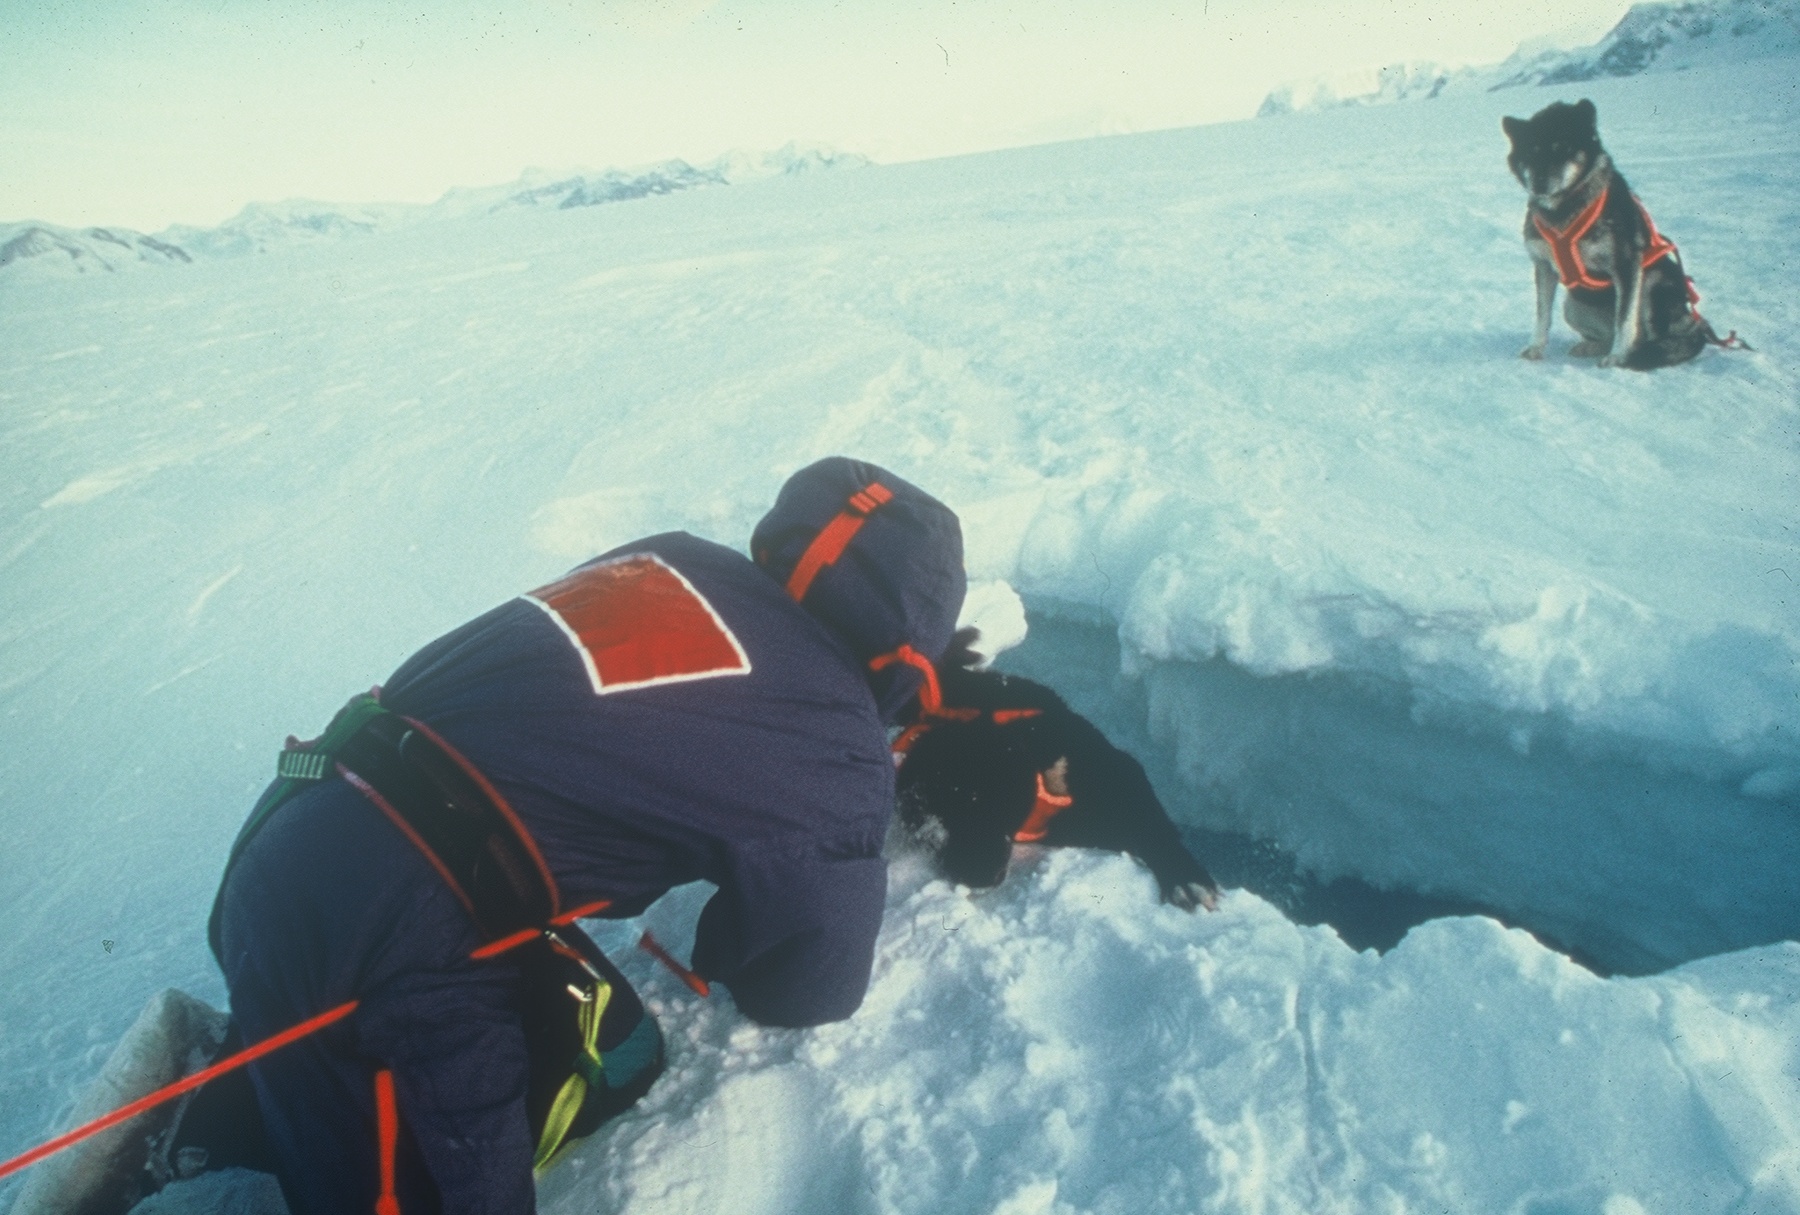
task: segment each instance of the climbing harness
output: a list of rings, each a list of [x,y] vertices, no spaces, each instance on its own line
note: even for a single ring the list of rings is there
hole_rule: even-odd
[[[304,746],[292,743],[277,763],[284,780],[258,806],[233,852],[234,858],[273,812],[308,782],[332,770],[361,793],[410,840],[451,890],[487,941],[470,955],[481,961],[537,941],[543,947],[522,956],[528,1039],[550,1060],[551,1074],[535,1074],[528,1095],[528,1112],[538,1136],[536,1167],[546,1167],[568,1142],[590,1132],[609,1116],[608,1081],[598,1033],[614,989],[602,970],[604,957],[562,909],[554,877],[520,818],[479,770],[426,724],[383,708],[374,693],[352,698],[317,742]],[[631,1066],[614,1065],[621,1078],[630,1080],[660,1052],[660,1036],[647,1016],[632,1029],[652,1039],[631,1042]],[[601,904],[576,910],[592,914]]]
[[[226,873],[277,809],[329,775],[340,775],[396,824],[446,882],[488,940],[469,954],[474,961],[495,958],[536,942],[544,947],[521,954],[527,1039],[538,1045],[526,1104],[537,1141],[533,1167],[544,1170],[569,1146],[640,1096],[659,1071],[663,1040],[653,1017],[644,1014],[622,1040],[602,1049],[601,1030],[614,993],[605,957],[575,924],[611,906],[603,899],[563,911],[551,873],[522,823],[484,776],[428,726],[381,707],[377,691],[351,698],[319,738],[305,744],[291,737],[277,761],[277,779],[254,807],[230,852]],[[349,1017],[361,1004],[351,999],[0,1164],[1,1179]],[[390,1072],[377,1072],[375,1094],[382,1179],[378,1215],[398,1215],[392,1171],[399,1116]],[[703,995],[707,986],[645,933],[641,944]],[[218,955],[223,882],[209,922],[209,937]]]
[[[285,747],[277,756],[277,778],[258,800],[233,843],[224,870],[228,875],[245,847],[279,807],[330,774],[331,758],[370,718],[385,712],[378,700],[378,688],[352,698],[335,716],[320,737],[305,743],[290,734]],[[208,940],[215,958],[222,957],[221,936],[223,877],[208,919]]]
[[[92,1136],[193,1091],[252,1062],[325,1029],[349,1017],[360,1005],[360,1000],[351,1000],[332,1008],[220,1060],[196,1072],[54,1138],[0,1165],[1,1180]],[[477,959],[494,957],[549,934],[547,930],[527,933],[492,943],[470,954]],[[566,931],[578,920],[600,914],[611,904],[603,899],[565,912],[554,919],[552,927]],[[654,1022],[646,1016],[638,1028],[650,1026],[654,1037]],[[642,1043],[634,1045],[633,1056],[642,1056]]]

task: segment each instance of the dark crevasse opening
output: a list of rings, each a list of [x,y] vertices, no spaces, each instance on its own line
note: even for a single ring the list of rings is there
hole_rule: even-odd
[[[1390,949],[1414,925],[1442,916],[1481,914],[1525,930],[1601,974],[1651,974],[1694,958],[1800,936],[1800,884],[1790,879],[1800,858],[1800,805],[1746,795],[1737,781],[1700,777],[1542,723],[1528,744],[1519,723],[1475,714],[1449,721],[1418,713],[1408,689],[1339,672],[1263,678],[1221,660],[1154,664],[1133,676],[1122,675],[1116,631],[1107,624],[1034,609],[1027,641],[1000,657],[997,666],[1048,684],[1142,762],[1189,845],[1223,885],[1253,891],[1302,924],[1328,923],[1354,948]]]

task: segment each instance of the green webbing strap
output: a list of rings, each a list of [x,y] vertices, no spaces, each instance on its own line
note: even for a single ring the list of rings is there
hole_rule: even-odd
[[[332,773],[334,759],[345,743],[371,719],[388,712],[371,693],[363,693],[354,697],[337,713],[319,738],[300,748],[283,750],[277,757],[277,780],[259,800],[234,843],[231,854],[233,861],[277,807]]]
[[[231,848],[209,921],[209,940],[216,959],[221,955],[219,925],[223,888],[232,867],[247,844],[280,806],[312,785],[332,774],[336,753],[370,720],[388,712],[371,693],[354,696],[334,717],[320,737],[304,747],[283,750],[277,758],[277,779],[257,802]]]
[[[603,1060],[597,1045],[600,1026],[612,993],[610,984],[598,979],[588,992],[577,993],[572,985],[570,990],[583,1000],[577,1016],[582,1039],[582,1048],[574,1063],[574,1070],[562,1086],[551,1106],[533,1160],[534,1172],[541,1174],[555,1162],[575,1118],[584,1105],[589,1089],[605,1085]]]

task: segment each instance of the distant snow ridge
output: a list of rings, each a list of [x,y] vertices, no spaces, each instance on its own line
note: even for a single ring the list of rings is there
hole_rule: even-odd
[[[1800,0],[1699,0],[1688,3],[1647,3],[1634,5],[1613,29],[1591,47],[1544,49],[1537,43],[1524,44],[1501,64],[1478,68],[1447,69],[1431,63],[1394,64],[1374,72],[1286,83],[1268,94],[1257,112],[1261,118],[1312,110],[1434,98],[1446,92],[1490,91],[1532,85],[1548,86],[1658,71],[1677,71],[1704,65],[1800,55]]]
[[[1800,0],[1716,0],[1710,3],[1636,4],[1612,31],[1590,48],[1538,56],[1521,65],[1515,56],[1500,67],[1514,69],[1487,87],[1491,90],[1524,85],[1553,85],[1660,70],[1680,70],[1723,59],[1732,61],[1800,53]]]
[[[236,216],[215,228],[204,229],[181,225],[171,227],[159,235],[201,257],[212,258],[244,256],[277,247],[341,239],[402,225],[408,212],[422,209],[403,204],[352,206],[297,199],[274,203],[250,203]]]
[[[678,159],[633,169],[582,170],[557,173],[533,168],[513,182],[491,187],[451,189],[435,203],[354,205],[305,200],[249,204],[237,215],[213,229],[176,225],[153,237],[124,228],[73,230],[37,223],[0,226],[0,274],[30,261],[35,268],[61,274],[113,270],[132,264],[240,257],[280,248],[357,237],[421,224],[487,214],[520,207],[565,209],[626,201],[700,188],[869,165],[866,156],[791,143],[769,153],[732,152],[697,167]]]
[[[768,153],[732,152],[696,167],[679,158],[629,170],[551,172],[539,169],[529,170],[516,182],[494,187],[453,189],[431,206],[417,209],[416,219],[453,218],[520,207],[572,208],[618,202],[718,185],[741,184],[755,180],[841,168],[865,166],[871,162],[861,155],[792,143]]]
[[[192,262],[189,253],[176,245],[127,229],[93,227],[79,230],[38,223],[0,224],[0,272],[30,264],[73,274],[104,273],[146,263]]]
[[[1456,79],[1474,75],[1474,69],[1453,70],[1429,61],[1394,64],[1377,70],[1285,84],[1267,94],[1256,115],[1263,117],[1342,106],[1352,106],[1436,97]]]

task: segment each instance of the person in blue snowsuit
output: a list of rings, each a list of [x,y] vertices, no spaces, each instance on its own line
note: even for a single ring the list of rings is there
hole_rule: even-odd
[[[728,989],[741,1013],[768,1026],[810,1026],[849,1017],[866,991],[885,894],[884,839],[895,801],[887,727],[926,684],[951,639],[966,585],[956,516],[926,493],[874,465],[833,457],[794,474],[752,536],[752,557],[678,531],[628,544],[453,631],[406,660],[379,692],[380,707],[425,728],[471,767],[518,819],[563,909],[605,902],[604,916],[635,916],[672,887],[703,880],[717,887],[698,920],[693,969]],[[349,1000],[361,1001],[348,1019],[250,1065],[283,1193],[295,1215],[380,1211],[532,1212],[534,1143],[525,1111],[531,1045],[522,1021],[518,954],[473,958],[485,939],[460,892],[387,806],[350,775],[329,776],[279,806],[240,846],[220,891],[216,945],[238,1028],[253,1043]],[[639,1047],[655,1025],[610,966],[614,1006]],[[383,1160],[375,1073],[389,1073],[399,1139]],[[653,1074],[650,1052],[620,1048],[607,1066]]]

